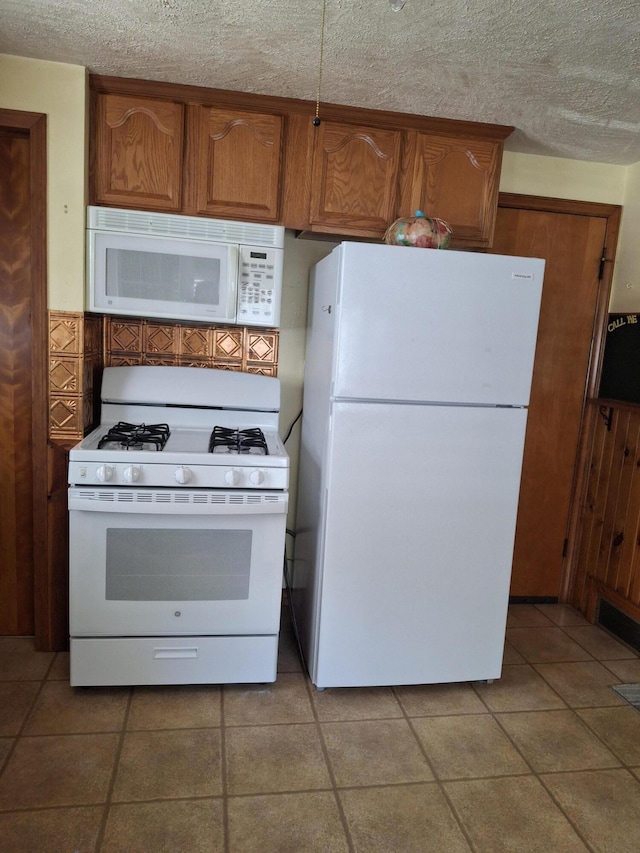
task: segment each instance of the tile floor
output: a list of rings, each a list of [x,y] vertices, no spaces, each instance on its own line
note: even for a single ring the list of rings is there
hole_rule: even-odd
[[[510,852],[634,851],[640,837],[640,714],[609,689],[612,683],[640,681],[640,656],[571,610],[557,605],[517,605],[510,608],[503,678],[496,683],[316,691],[303,674],[288,620],[283,622],[278,681],[270,686],[73,689],[68,686],[68,655],[33,652],[32,640],[0,638],[0,852],[5,853],[116,853],[219,853],[299,853],[351,851],[394,853]]]

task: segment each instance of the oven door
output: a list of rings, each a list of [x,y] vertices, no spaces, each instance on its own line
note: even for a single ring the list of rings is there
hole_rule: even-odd
[[[250,493],[71,487],[69,491],[70,553],[70,632],[72,637],[199,636],[278,634],[279,624],[287,501],[286,492]]]

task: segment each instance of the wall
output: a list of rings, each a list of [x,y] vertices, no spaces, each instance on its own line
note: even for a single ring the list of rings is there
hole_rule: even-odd
[[[610,306],[611,312],[640,312],[640,162],[626,169],[626,179],[624,199],[624,208],[622,217],[618,253],[616,263],[612,296]]]
[[[49,306],[58,310],[83,311],[84,251],[84,229],[86,197],[87,152],[86,131],[88,86],[85,69],[80,66],[34,60],[0,55],[0,108],[47,114],[47,216],[48,244],[47,258]]]

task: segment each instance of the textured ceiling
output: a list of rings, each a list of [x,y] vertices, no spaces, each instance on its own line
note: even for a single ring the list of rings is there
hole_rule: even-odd
[[[505,143],[508,150],[622,164],[640,162],[640,0],[407,0],[403,11],[391,11],[389,0],[327,0],[321,99],[328,102],[516,126],[516,131]],[[0,0],[0,53],[83,65],[94,73],[182,83],[316,100],[323,0],[17,0]]]

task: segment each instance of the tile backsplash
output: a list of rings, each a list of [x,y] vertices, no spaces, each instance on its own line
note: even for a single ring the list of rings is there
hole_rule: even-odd
[[[49,311],[49,405],[50,439],[58,441],[80,440],[96,423],[102,367],[108,366],[131,365],[178,365],[241,371],[271,376],[277,376],[279,335],[277,330],[151,321],[143,318],[117,318],[86,313]]]

